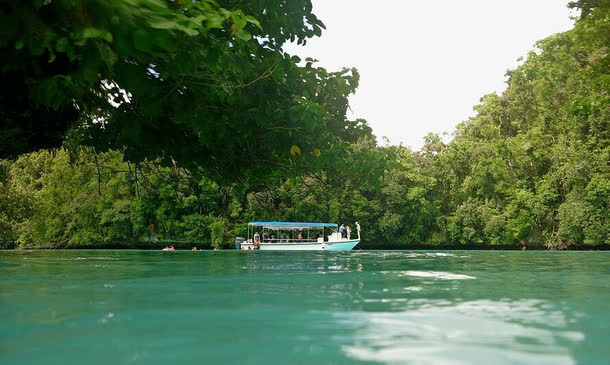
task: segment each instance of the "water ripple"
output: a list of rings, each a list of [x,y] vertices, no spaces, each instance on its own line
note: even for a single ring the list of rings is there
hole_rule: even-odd
[[[433,363],[437,364],[500,363],[571,364],[575,362],[571,356],[568,345],[584,341],[585,337],[583,333],[577,331],[561,330],[566,322],[562,311],[548,309],[550,304],[539,300],[503,301],[480,300],[456,304],[438,303],[399,313],[378,312],[336,313],[335,318],[343,325],[352,325],[357,333],[354,343],[346,343],[341,348],[347,356],[357,360],[381,362],[389,364],[400,363]]]
[[[456,280],[473,279],[477,278],[472,276],[467,275],[450,273],[446,272],[430,271],[414,271],[411,270],[407,271],[401,272],[401,276],[408,276],[428,278],[433,278],[447,280]]]

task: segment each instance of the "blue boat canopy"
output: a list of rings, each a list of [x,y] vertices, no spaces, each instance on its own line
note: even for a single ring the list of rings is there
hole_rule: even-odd
[[[252,226],[260,226],[264,228],[273,229],[292,229],[315,228],[320,228],[329,227],[336,228],[338,224],[334,223],[320,223],[298,222],[251,222],[247,225]]]

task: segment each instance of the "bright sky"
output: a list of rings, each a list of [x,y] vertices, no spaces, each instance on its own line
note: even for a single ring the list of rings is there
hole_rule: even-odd
[[[453,132],[456,125],[474,114],[472,109],[484,95],[494,91],[501,93],[506,87],[504,73],[518,65],[517,59],[532,50],[536,41],[556,33],[572,28],[571,12],[566,6],[569,0],[447,0],[425,1],[403,0],[312,0],[314,12],[327,26],[321,37],[311,39],[305,47],[290,44],[284,48],[288,53],[318,59],[321,66],[333,71],[346,67],[357,67],[361,77],[359,89],[350,99],[351,110],[350,119],[361,118],[368,120],[379,140],[385,135],[394,144],[403,144],[417,150],[423,146],[423,137],[429,132]]]

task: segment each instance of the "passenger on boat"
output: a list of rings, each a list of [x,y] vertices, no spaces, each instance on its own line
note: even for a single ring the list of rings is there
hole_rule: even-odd
[[[351,228],[348,226],[346,226],[347,238],[349,240],[351,236]]]
[[[303,242],[303,240],[301,232],[299,232],[297,238],[299,242]]]
[[[267,242],[269,240],[269,236],[265,231],[262,236],[263,239],[262,242]]]
[[[255,249],[260,249],[260,236],[258,232],[256,232],[253,237],[253,245]]]
[[[345,229],[345,228],[343,224],[342,223],[339,229],[339,232],[341,237],[344,237],[345,231],[344,233]]]

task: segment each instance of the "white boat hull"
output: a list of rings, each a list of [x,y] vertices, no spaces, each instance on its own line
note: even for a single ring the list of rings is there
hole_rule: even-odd
[[[260,243],[260,250],[279,251],[348,251],[353,249],[360,241],[359,239],[354,239],[352,240],[345,240],[317,243],[319,242],[310,243],[291,243],[293,242],[285,243]],[[240,250],[253,250],[255,246],[251,243],[243,242],[240,246]]]

